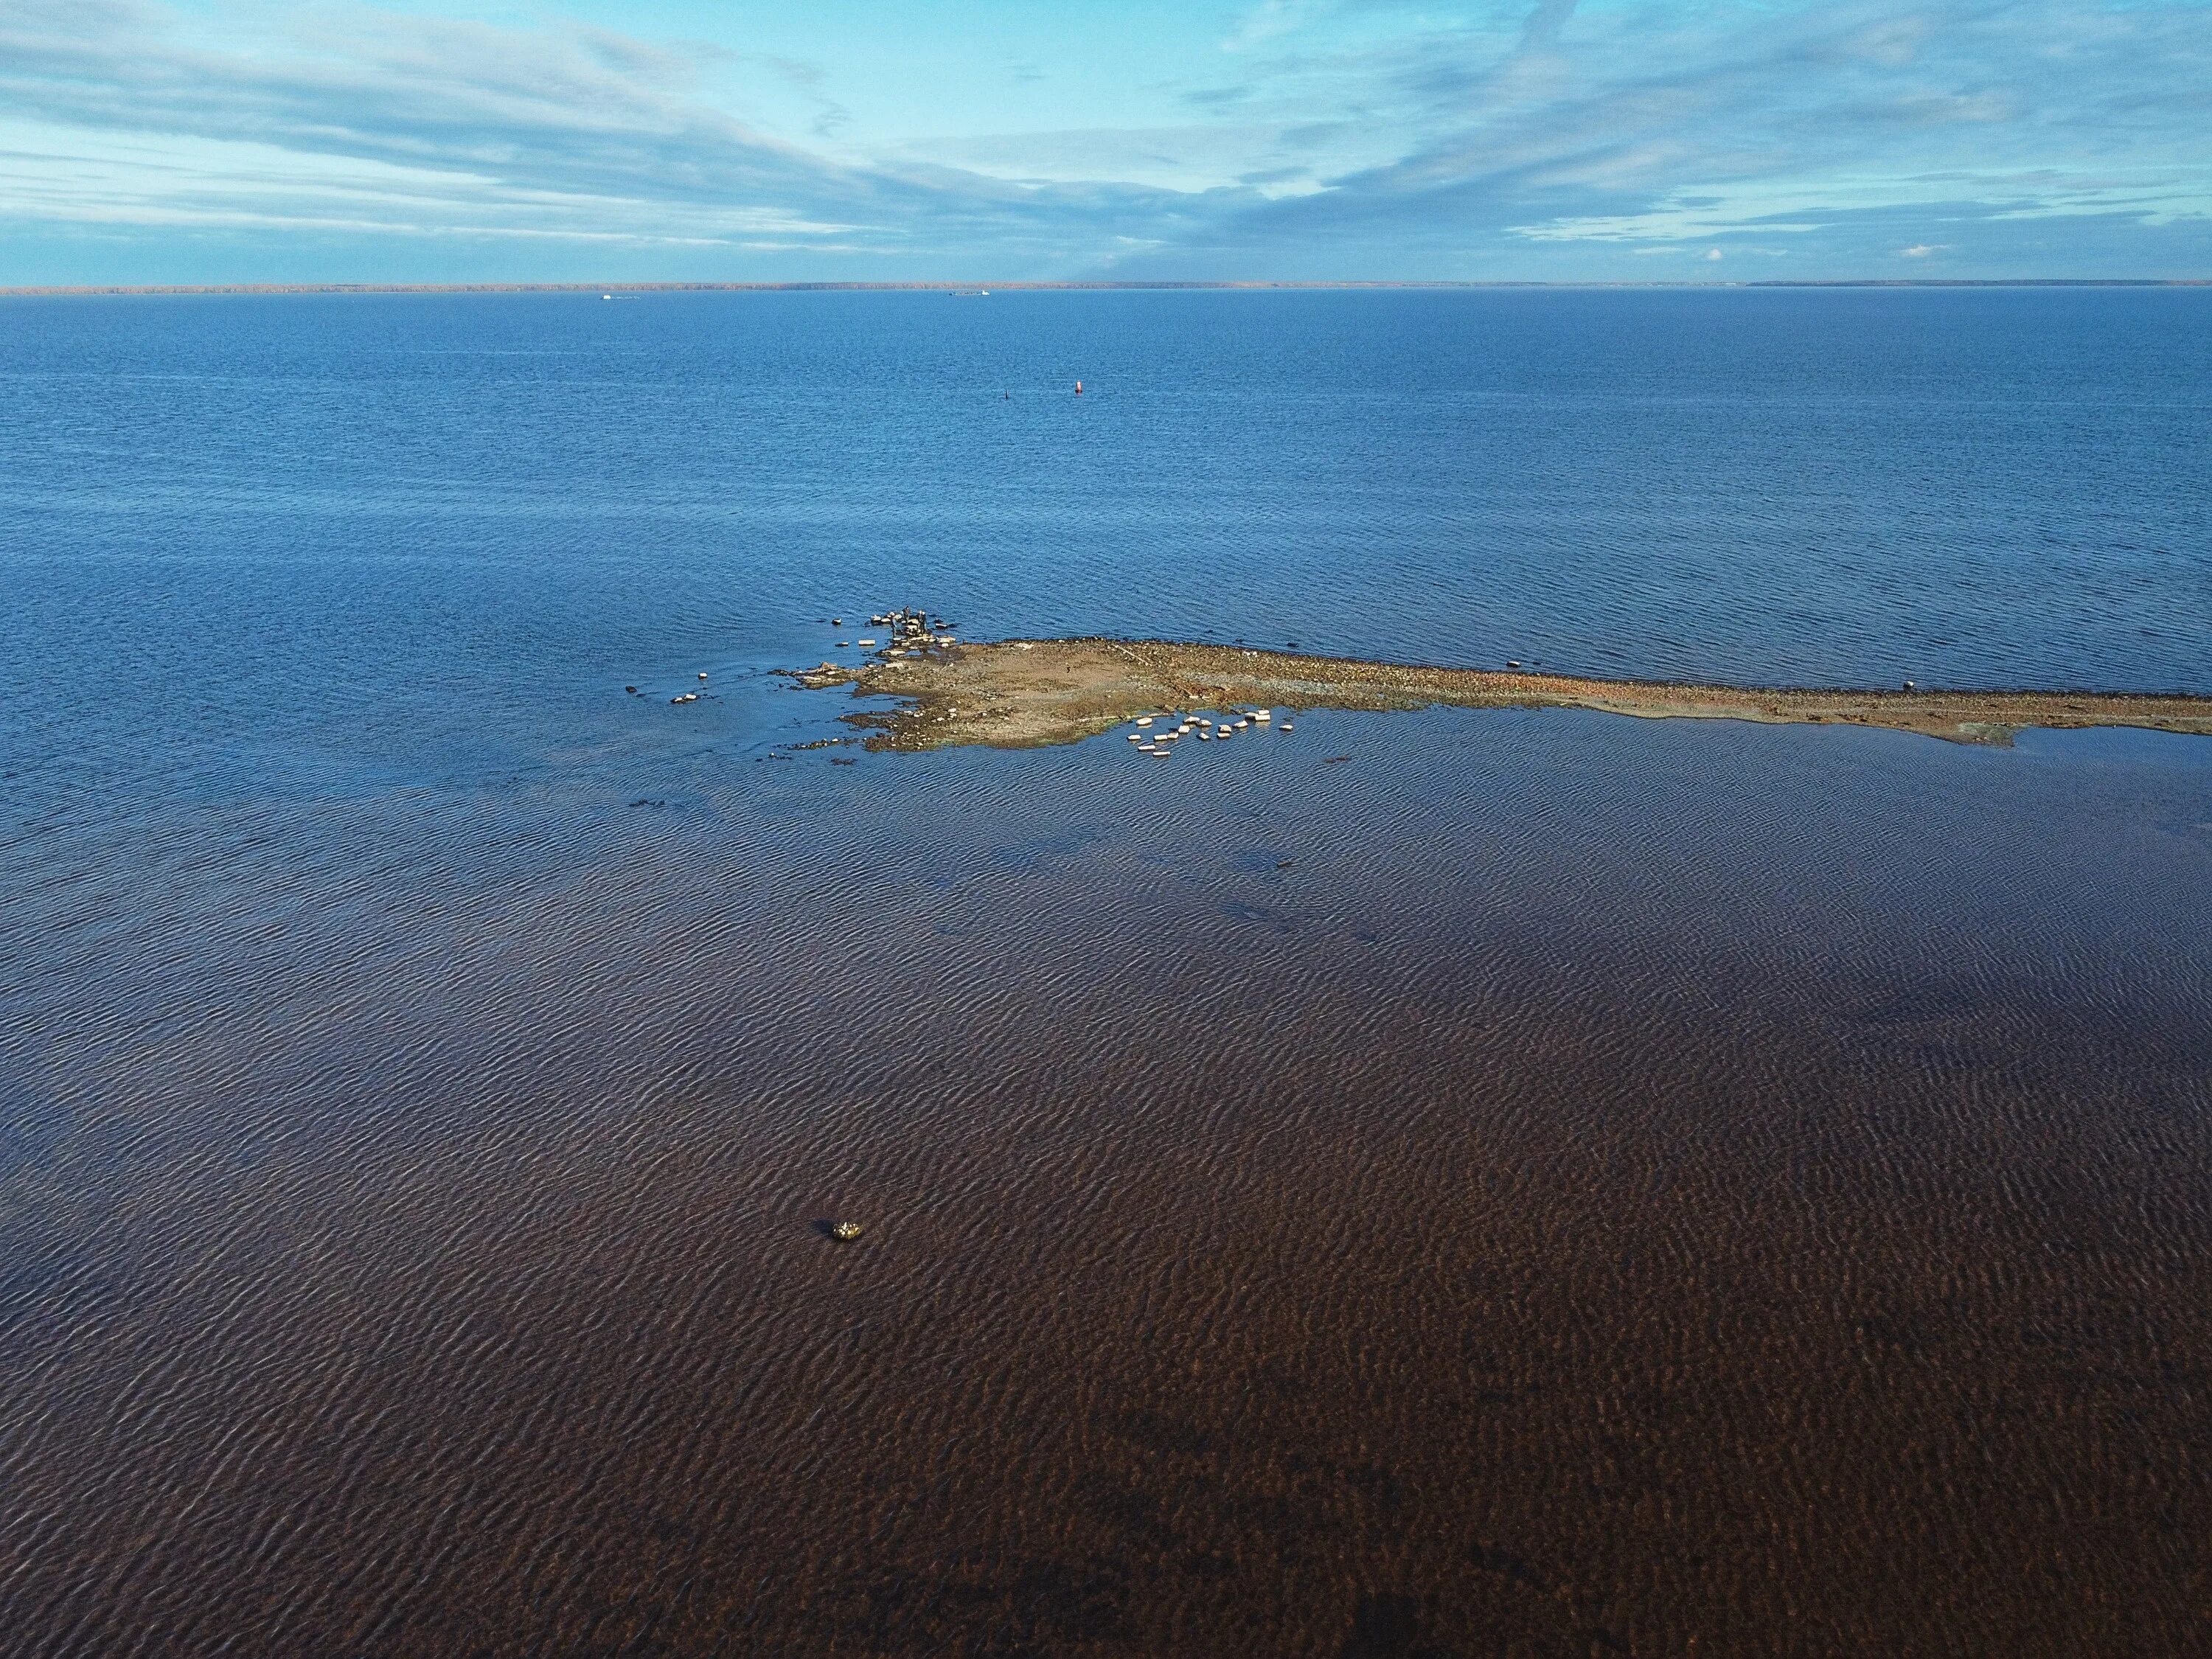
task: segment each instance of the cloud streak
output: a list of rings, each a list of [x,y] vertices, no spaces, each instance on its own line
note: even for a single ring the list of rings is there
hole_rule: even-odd
[[[232,238],[241,258],[281,238],[328,239],[350,251],[470,241],[528,249],[532,276],[565,243],[587,261],[611,249],[817,257],[860,275],[1484,276],[1625,275],[1641,248],[1741,249],[1820,276],[1942,253],[1947,270],[2035,257],[2060,275],[2115,258],[2203,265],[2212,246],[2212,15],[2203,5],[1860,0],[1820,7],[1630,3],[1585,9],[1562,0],[1474,11],[1445,26],[1383,6],[1272,0],[1235,18],[1207,61],[1161,66],[1182,116],[1172,124],[944,133],[857,154],[836,148],[860,106],[819,65],[735,44],[650,41],[575,24],[530,28],[316,4],[246,28],[243,13],[188,14],[152,0],[0,0],[0,219],[32,246],[0,279],[39,280],[23,264],[70,243],[157,254],[189,236]],[[774,82],[809,112],[803,126],[779,135],[746,112],[745,76]]]
[[[2063,257],[2093,259],[2116,227],[2191,226],[2179,245],[2201,267],[2212,202],[2212,160],[2197,137],[2212,113],[2212,27],[2198,6],[2090,10],[2060,5],[1947,5],[1913,11],[1863,4],[1796,11],[1613,8],[1555,31],[1565,8],[1538,7],[1510,52],[1477,39],[1411,42],[1396,65],[1374,64],[1370,75],[1403,94],[1402,129],[1419,137],[1388,164],[1332,179],[1328,194],[1297,204],[1293,214],[1332,222],[1333,234],[1425,235],[1433,247],[1496,247],[1500,238],[1549,246],[1693,241],[1737,234],[1863,247],[1850,227],[1866,217],[1918,214],[1927,229],[2033,216],[2081,220],[2083,234]],[[1243,232],[1261,240],[1315,234],[1267,212],[1240,215]]]

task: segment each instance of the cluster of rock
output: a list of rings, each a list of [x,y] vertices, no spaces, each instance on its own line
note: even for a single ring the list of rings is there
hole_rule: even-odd
[[[869,626],[888,629],[888,637],[870,636],[836,640],[836,647],[875,651],[887,666],[902,667],[905,659],[922,658],[930,649],[954,647],[958,641],[948,629],[952,625],[921,607],[907,606],[869,616]],[[811,690],[849,683],[857,678],[856,673],[826,659],[812,670],[781,671]],[[843,617],[830,617],[830,627],[842,630],[848,627]]]
[[[862,648],[881,647],[884,657],[918,656],[927,647],[951,646],[957,642],[947,630],[951,625],[939,617],[932,617],[925,609],[911,606],[870,616],[870,626],[889,629],[890,636],[886,643],[875,638],[861,638],[854,642]],[[843,627],[842,618],[831,618],[833,627]],[[849,642],[839,641],[841,649]]]

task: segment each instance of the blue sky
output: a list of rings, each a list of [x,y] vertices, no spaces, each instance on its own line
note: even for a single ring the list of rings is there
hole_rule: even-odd
[[[275,281],[839,280],[1075,278],[1626,280],[2212,276],[2212,0],[1522,0],[1509,5],[1330,0],[750,3],[750,0],[0,0],[0,283]]]

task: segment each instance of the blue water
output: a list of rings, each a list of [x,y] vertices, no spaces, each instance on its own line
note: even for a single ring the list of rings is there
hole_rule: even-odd
[[[1286,643],[1349,654],[1733,682],[2212,689],[2212,296],[2193,291],[1996,292],[895,295],[200,298],[9,301],[0,349],[0,761],[18,792],[133,777],[190,788],[252,774],[317,788],[528,762],[613,736],[606,688],[712,665],[815,659],[827,643],[817,619],[914,597],[979,634],[1096,632]]]
[[[914,601],[980,636],[1104,632],[1705,681],[2212,689],[2212,290],[293,297],[0,301],[0,1624],[25,1654],[981,1652],[2185,1651],[2212,1528],[2203,1377],[2212,1359],[2212,740],[2141,732],[2027,732],[2008,750],[1881,732],[1519,711],[1303,714],[1296,732],[1139,763],[1118,737],[1034,752],[809,750],[853,703],[774,675],[838,653],[827,618]],[[849,1212],[871,1231],[842,1255],[814,1224]]]

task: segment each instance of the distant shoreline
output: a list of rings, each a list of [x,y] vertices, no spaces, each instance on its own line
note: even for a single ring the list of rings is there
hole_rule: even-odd
[[[1658,290],[1927,289],[2194,289],[2212,287],[2212,277],[2193,278],[1844,279],[1684,282],[1402,281],[1075,281],[501,283],[246,283],[138,285],[59,284],[0,287],[0,298],[35,297],[349,295],[588,294],[625,295],[701,292],[897,292],[1212,291]]]

